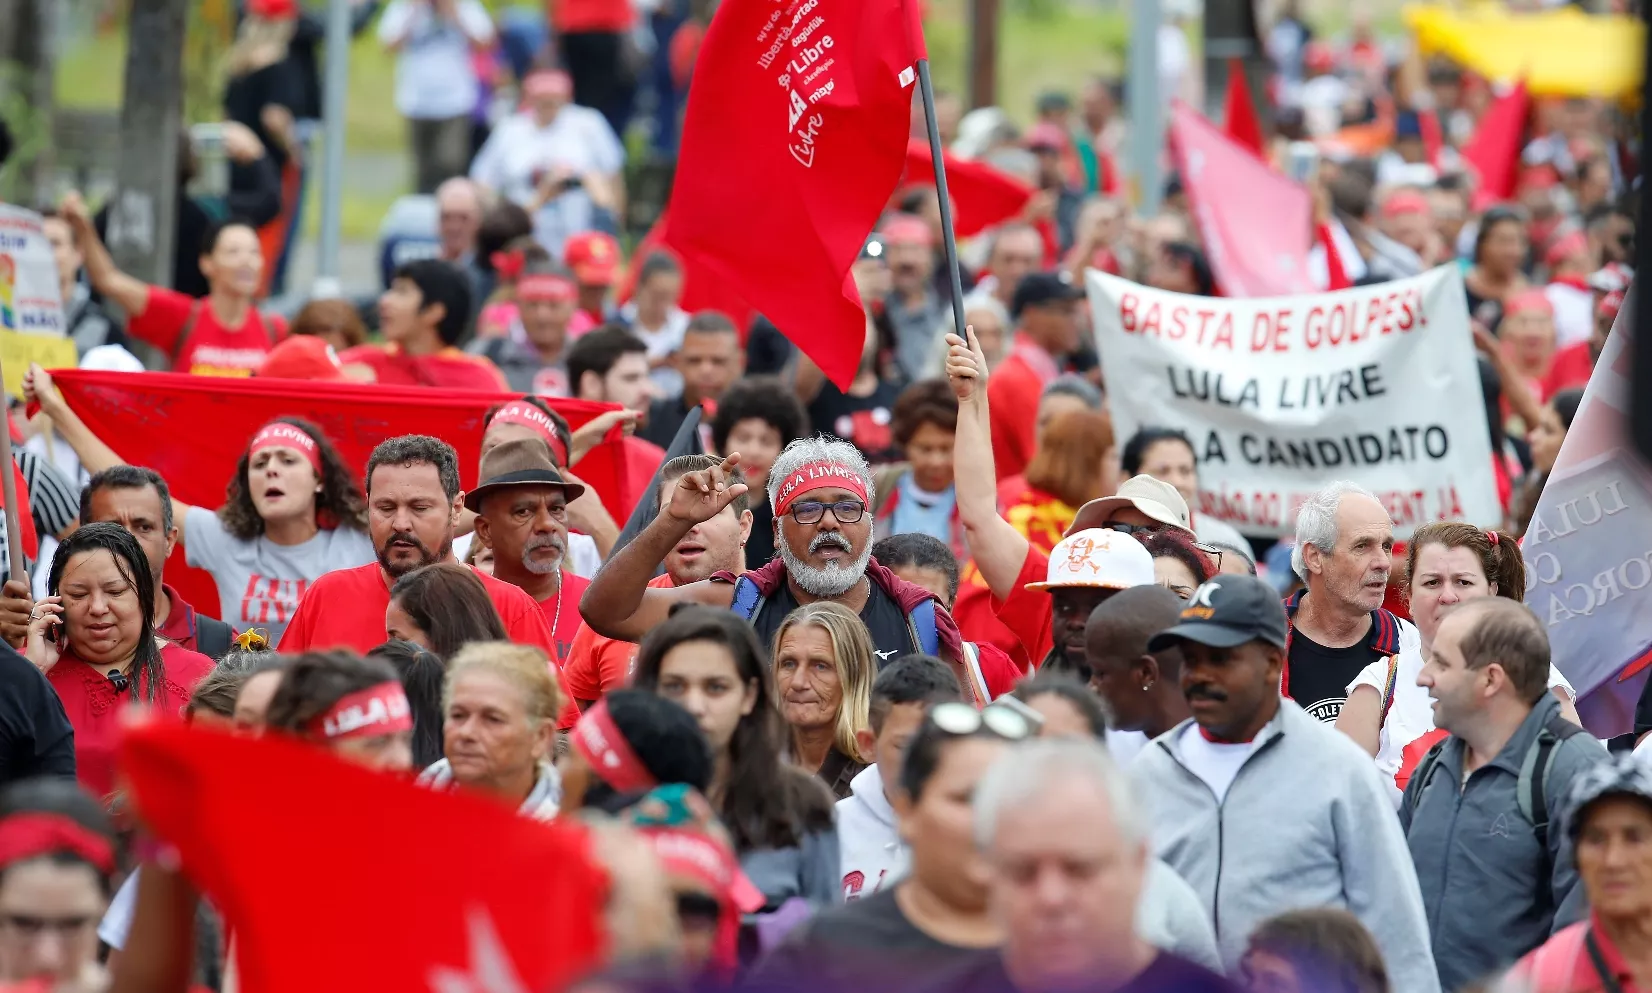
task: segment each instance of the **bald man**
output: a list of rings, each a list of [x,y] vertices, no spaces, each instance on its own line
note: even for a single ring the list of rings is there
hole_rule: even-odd
[[[1172,646],[1155,654],[1147,651],[1150,638],[1175,625],[1186,602],[1163,586],[1147,585],[1124,589],[1099,605],[1088,618],[1085,633],[1086,658],[1091,669],[1091,687],[1099,694],[1111,731],[1136,731],[1152,740],[1190,717],[1190,711],[1180,686],[1182,659],[1180,646]]]
[[[466,177],[453,177],[440,184],[435,193],[438,210],[438,235],[440,243],[440,256],[443,260],[469,266],[474,256],[484,208],[480,186]]]

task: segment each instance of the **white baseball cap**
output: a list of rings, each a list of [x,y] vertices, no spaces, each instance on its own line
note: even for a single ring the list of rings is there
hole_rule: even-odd
[[[1076,587],[1106,588],[1117,590],[1156,583],[1152,557],[1141,543],[1130,535],[1106,529],[1092,528],[1070,534],[1055,546],[1050,555],[1046,582],[1026,584],[1025,589],[1032,591]]]

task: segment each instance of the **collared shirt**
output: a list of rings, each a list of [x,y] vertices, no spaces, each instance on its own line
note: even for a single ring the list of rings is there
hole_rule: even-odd
[[[169,600],[170,607],[166,621],[156,630],[156,634],[193,652],[199,652],[197,640],[199,627],[197,611],[174,588],[167,584],[163,584],[161,594]]]

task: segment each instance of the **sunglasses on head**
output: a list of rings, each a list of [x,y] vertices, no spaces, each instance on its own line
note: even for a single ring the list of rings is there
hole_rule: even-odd
[[[930,721],[943,733],[953,736],[968,736],[985,733],[1010,741],[1020,741],[1035,735],[1042,723],[1041,716],[1017,699],[1006,697],[978,711],[974,706],[960,702],[946,702],[936,705],[930,712]]]
[[[1140,534],[1150,534],[1161,530],[1168,525],[1140,525],[1114,521],[1109,521],[1099,525],[1102,528],[1134,536]],[[1197,550],[1211,558],[1216,569],[1220,570],[1223,553],[1221,549],[1215,546],[1194,541],[1189,543]]]

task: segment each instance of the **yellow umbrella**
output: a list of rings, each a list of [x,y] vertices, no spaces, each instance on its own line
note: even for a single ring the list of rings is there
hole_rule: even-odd
[[[1481,3],[1458,9],[1430,5],[1407,7],[1403,14],[1416,36],[1418,48],[1423,55],[1441,54],[1492,81],[1512,81],[1524,75],[1529,92],[1537,96],[1632,97],[1639,93],[1644,71],[1644,26],[1634,17],[1585,14],[1570,6],[1539,13],[1512,13],[1499,3]]]

